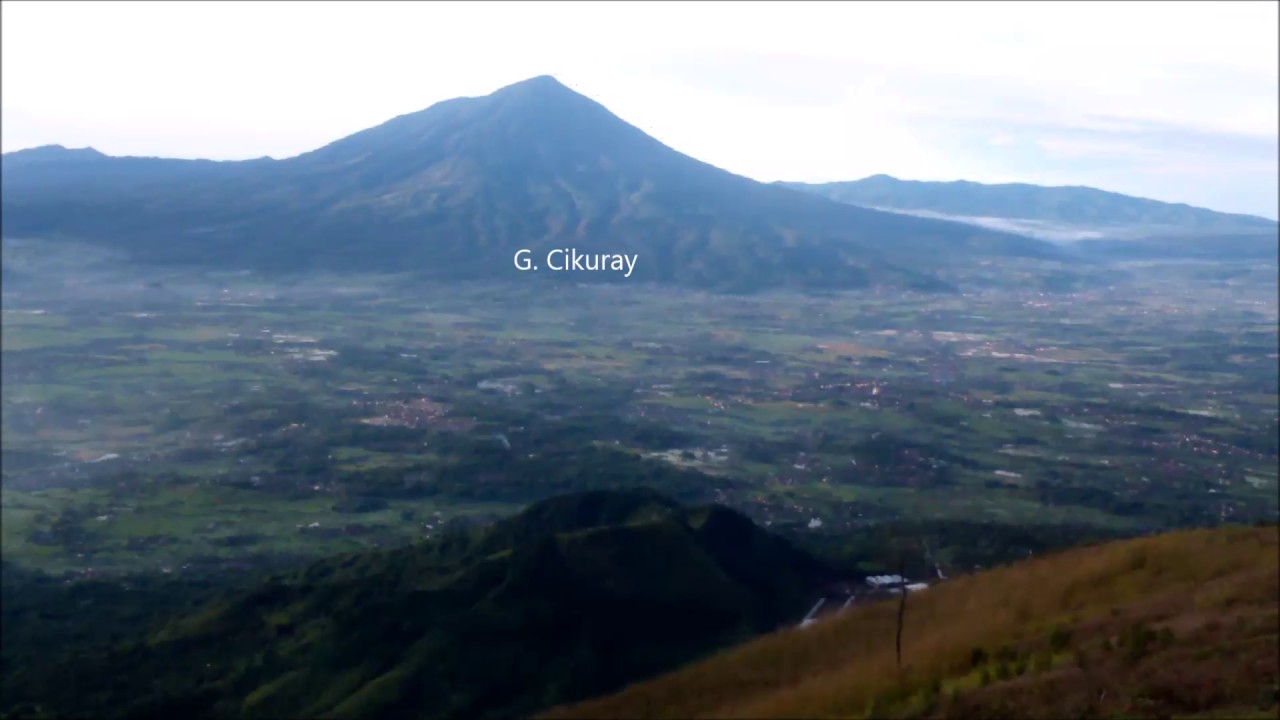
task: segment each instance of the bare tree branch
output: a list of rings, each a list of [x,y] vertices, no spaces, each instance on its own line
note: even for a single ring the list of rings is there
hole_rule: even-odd
[[[897,617],[896,646],[897,669],[901,670],[902,660],[902,654],[901,650],[904,618],[907,593],[905,578],[905,560],[904,553],[900,552],[899,555],[898,572],[898,576],[900,580],[899,589],[900,599]]]

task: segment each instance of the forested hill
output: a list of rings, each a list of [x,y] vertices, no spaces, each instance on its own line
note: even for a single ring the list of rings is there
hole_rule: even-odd
[[[138,615],[120,614],[122,628],[88,637],[65,636],[53,647],[22,630],[33,617],[83,612],[88,602],[126,603],[128,593],[113,585],[79,586],[75,593],[16,577],[5,579],[4,712],[19,716],[197,718],[248,717],[371,717],[508,718],[618,689],[799,618],[834,571],[724,506],[683,507],[650,490],[575,493],[543,501],[482,531],[454,531],[440,539],[392,551],[339,556],[187,607],[158,593],[154,584],[138,585],[137,601],[154,607],[158,624],[148,627]]]

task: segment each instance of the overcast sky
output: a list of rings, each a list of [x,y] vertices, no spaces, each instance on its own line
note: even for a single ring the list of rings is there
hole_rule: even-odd
[[[216,158],[286,157],[450,97],[480,95],[528,77],[550,73],[681,152],[758,180],[844,181],[882,172],[909,179],[1082,184],[1137,195],[1277,218],[1280,2],[1086,3],[761,2],[519,3],[476,2],[86,3],[5,0],[2,10],[0,144],[5,152],[50,143],[123,154]]]

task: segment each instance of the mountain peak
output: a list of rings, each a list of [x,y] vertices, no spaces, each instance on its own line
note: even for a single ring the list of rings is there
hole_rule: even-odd
[[[525,114],[529,116],[544,112],[577,114],[587,113],[598,122],[608,120],[626,124],[597,102],[577,91],[550,75],[540,75],[503,87],[480,99],[490,111],[499,109],[503,112]]]
[[[981,254],[971,227],[875,212],[756,183],[680,153],[551,75],[535,75],[482,96],[444,100],[288,159],[226,165],[119,158],[67,165],[68,172],[5,176],[5,233],[67,234],[68,223],[81,235],[172,258],[210,255],[200,247],[170,243],[176,228],[220,227],[218,257],[263,258],[263,266],[315,262],[348,269],[408,266],[451,278],[515,277],[510,254],[519,247],[543,254],[570,241],[642,258],[633,280],[748,290],[770,286],[861,287],[872,284],[944,289],[919,259],[944,246],[949,254]],[[172,210],[173,227],[125,220],[161,204]],[[1011,243],[1011,252],[1038,254],[1054,250],[1035,241],[1005,236],[982,241]],[[102,198],[99,215],[76,215],[56,210],[84,203],[86,187]],[[228,224],[219,218],[249,203],[253,220]],[[289,227],[290,248],[261,241],[284,232]],[[616,281],[623,275],[596,273],[590,280]]]
[[[580,97],[582,96],[573,90],[552,75],[539,75],[503,87],[491,93],[489,97],[495,98],[513,96],[538,97],[573,96]]]
[[[65,163],[89,160],[97,160],[109,157],[92,147],[78,148],[68,148],[60,144],[51,144],[14,151],[3,154],[3,163],[8,170],[22,166],[39,165],[50,163]]]
[[[556,88],[567,89],[567,87],[552,75],[546,74],[535,76],[506,86],[502,89],[509,89],[519,87],[546,88]]]
[[[43,145],[36,147],[30,147],[26,150],[15,151],[33,155],[66,155],[70,154],[79,155],[100,155],[102,153],[90,147],[69,147],[55,143],[52,145]]]
[[[81,157],[104,157],[103,153],[91,147],[77,148],[69,148],[60,144],[50,144],[14,151],[4,155],[9,156],[40,157],[47,158],[68,157],[72,156]]]

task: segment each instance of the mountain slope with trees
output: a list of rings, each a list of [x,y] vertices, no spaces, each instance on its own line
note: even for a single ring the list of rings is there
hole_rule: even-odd
[[[38,606],[18,602],[31,596],[32,580],[6,577],[4,703],[8,716],[204,718],[225,717],[384,717],[509,718],[612,691],[799,618],[834,572],[826,565],[722,506],[685,508],[650,490],[583,492],[545,500],[482,531],[455,531],[440,539],[395,550],[339,556],[213,597],[183,590],[198,604],[189,607],[162,594],[154,583],[139,584],[138,600],[161,611],[150,627],[128,612],[113,615],[136,628],[123,638],[94,634],[78,643],[68,634],[54,650],[20,630],[33,614],[85,611],[85,600],[128,604],[118,585],[102,586],[98,592],[43,589]]]
[[[40,148],[4,155],[2,226],[5,237],[85,240],[107,245],[142,260],[200,267],[250,269],[280,273],[319,270],[414,272],[434,278],[527,279],[512,264],[514,250],[574,247],[583,252],[639,254],[634,280],[736,290],[772,287],[851,288],[878,285],[937,290],[948,287],[933,274],[939,268],[994,257],[1062,258],[1054,246],[1020,236],[959,224],[858,208],[728,173],[675,151],[552,78],[539,76],[479,97],[440,102],[290,159],[234,162],[110,157],[90,149]],[[605,280],[607,273],[577,273],[570,282]]]

